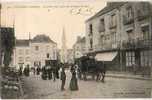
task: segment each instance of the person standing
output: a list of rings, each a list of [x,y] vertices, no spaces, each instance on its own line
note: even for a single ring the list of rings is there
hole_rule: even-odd
[[[30,69],[28,64],[24,69],[24,75],[28,77],[30,72]]]
[[[37,72],[37,75],[39,75],[41,70],[40,66],[37,66],[37,70],[36,68]]]
[[[77,81],[76,72],[74,66],[72,66],[71,69],[72,77],[70,83],[70,90],[74,91],[77,90],[78,90],[78,85]]]
[[[62,80],[61,87],[61,91],[65,90],[64,86],[65,86],[66,79],[66,75],[65,72],[64,67],[62,67],[61,76],[61,82]]]
[[[19,69],[19,76],[23,76],[22,75],[23,66],[20,66]]]

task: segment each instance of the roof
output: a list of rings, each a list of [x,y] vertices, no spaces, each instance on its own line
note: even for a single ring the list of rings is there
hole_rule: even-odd
[[[16,46],[29,46],[29,40],[28,40],[22,39],[24,40],[16,40]]]
[[[50,37],[43,34],[40,35],[38,35],[34,37],[31,41],[31,42],[38,43],[43,42],[47,43],[51,42],[55,44],[57,43],[55,42],[54,41],[50,39]]]
[[[85,21],[87,22],[95,18],[96,17],[100,16],[110,11],[123,5],[128,2],[111,2],[109,3],[108,3],[106,7],[105,7],[94,15],[87,20]],[[109,4],[109,5],[108,6],[108,4]]]

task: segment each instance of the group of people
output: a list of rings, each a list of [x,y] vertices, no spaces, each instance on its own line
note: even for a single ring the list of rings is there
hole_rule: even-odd
[[[38,66],[34,68],[30,68],[30,67],[28,64],[27,66],[23,68],[22,65],[19,69],[19,74],[20,76],[24,74],[24,75],[28,77],[29,75],[30,77],[30,71],[33,71],[33,74],[40,75],[41,72],[41,78],[45,80],[48,78],[49,80],[53,79],[55,82],[55,80],[60,78],[60,79],[61,81],[61,91],[64,91],[65,90],[64,86],[65,88],[66,78],[65,68],[64,66],[60,66],[60,67],[60,68],[56,67],[46,66],[45,66],[41,68]],[[70,69],[71,75],[72,75],[69,86],[69,89],[73,91],[76,90],[78,90],[78,83],[76,75],[77,67],[78,66],[72,65]],[[59,73],[59,68],[60,70],[61,67],[61,70],[60,73]],[[59,75],[60,74],[60,77],[59,76]]]
[[[72,75],[70,82],[70,83],[69,87],[71,91],[79,90],[78,89],[78,83],[77,79],[76,74],[77,67],[74,65],[72,65],[70,71]],[[66,90],[64,88],[66,80],[66,75],[64,67],[62,67],[61,76],[61,80],[62,82],[61,87],[61,91]]]
[[[21,66],[19,67],[19,71],[18,71],[20,76],[24,75],[23,74],[28,77],[30,74],[30,68],[28,64],[27,67],[26,65],[24,69],[23,66]]]
[[[56,78],[59,79],[59,67],[55,66],[57,67],[53,67],[48,65],[49,66],[44,66],[42,69],[42,74],[41,75],[42,79],[46,80],[48,78],[50,81],[53,77],[54,82],[56,79]]]

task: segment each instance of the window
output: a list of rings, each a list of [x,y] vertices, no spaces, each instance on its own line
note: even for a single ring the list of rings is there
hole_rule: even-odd
[[[19,49],[19,55],[22,55],[23,54],[23,50],[21,49]]]
[[[141,61],[141,66],[144,66],[142,67],[147,66],[152,66],[152,51],[151,50],[148,50],[140,52],[140,57],[141,55],[140,59],[141,57],[140,61],[141,59],[140,63]]]
[[[19,57],[18,60],[19,58],[19,63],[23,63],[24,61],[23,57]]]
[[[100,19],[99,27],[98,31],[101,32],[105,31],[105,26],[104,19]]]
[[[47,56],[48,59],[50,56],[48,52],[46,56]]]
[[[35,46],[35,50],[38,51],[39,50],[39,46]]]
[[[26,49],[26,55],[29,55],[29,51],[30,50]]]
[[[142,32],[144,41],[145,40],[149,40],[150,38],[149,26],[144,26],[146,27],[142,27]]]
[[[26,62],[29,62],[30,61],[30,57],[26,57]]]
[[[93,41],[91,37],[90,42],[90,47],[92,50],[93,46]]]
[[[130,67],[135,64],[135,52],[126,52],[126,66],[129,67]]]
[[[128,19],[132,19],[133,17],[133,11],[132,7],[127,7],[126,11],[127,9],[127,17]]]
[[[89,32],[91,36],[93,33],[93,28],[91,27],[93,27],[91,23],[89,26]]]
[[[132,40],[134,37],[134,35],[133,30],[129,30],[127,31],[128,39],[128,40]]]
[[[116,15],[114,14],[112,15],[111,16],[110,27],[115,27],[116,25]]]
[[[116,32],[113,32],[111,35],[111,40],[112,44],[115,44],[116,42]]]
[[[105,44],[104,43],[104,36],[102,36],[100,37],[101,45]]]

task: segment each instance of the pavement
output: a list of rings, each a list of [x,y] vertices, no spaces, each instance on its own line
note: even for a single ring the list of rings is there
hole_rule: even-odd
[[[143,80],[134,78],[118,78],[124,76],[122,75],[118,75],[115,72],[115,77],[110,77],[110,73],[108,71],[107,76],[105,79],[105,83],[99,82],[101,81],[97,82],[95,80],[91,80],[91,76],[87,81],[82,80],[78,80],[79,90],[77,91],[70,91],[69,89],[69,85],[71,77],[71,75],[70,71],[67,70],[66,73],[67,77],[65,87],[65,91],[60,91],[61,82],[60,80],[56,80],[55,82],[52,80],[42,80],[40,76],[35,75],[31,74],[30,77],[23,77],[22,81],[23,83],[23,87],[24,95],[23,99],[62,99],[81,98],[150,98],[151,96],[151,90],[152,84],[151,86],[151,81],[147,80]]]
[[[148,76],[137,75],[139,74],[136,75],[132,73],[124,72],[115,72],[109,71],[106,73],[106,77],[120,78],[131,79],[145,80],[147,80],[152,81],[152,77]]]

